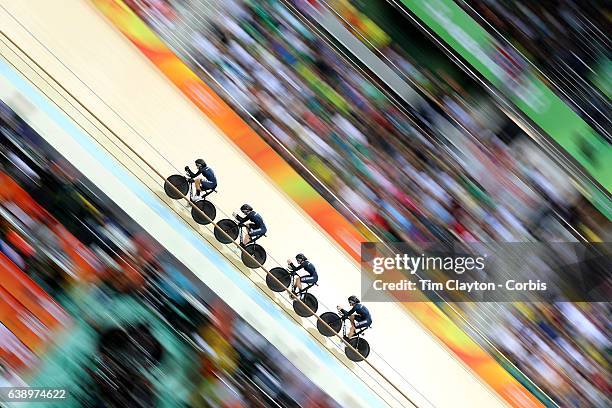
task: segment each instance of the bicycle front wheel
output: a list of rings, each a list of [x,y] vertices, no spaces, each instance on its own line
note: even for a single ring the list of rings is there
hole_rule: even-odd
[[[175,199],[180,199],[187,195],[189,191],[189,182],[187,178],[181,175],[176,174],[168,177],[164,184],[164,191],[170,198]],[[174,186],[175,188],[171,187]]]

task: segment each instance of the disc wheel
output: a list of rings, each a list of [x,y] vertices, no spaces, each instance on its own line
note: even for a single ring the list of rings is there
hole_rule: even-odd
[[[309,317],[315,314],[318,308],[318,301],[315,296],[309,293],[303,295],[301,302],[295,300],[293,303],[293,308],[296,314],[302,317]]]
[[[345,354],[350,360],[354,362],[358,362],[362,361],[367,358],[370,352],[370,347],[368,342],[364,339],[360,337],[353,337],[348,341],[352,348],[348,347],[349,346],[345,347]],[[354,348],[357,352],[353,350]]]
[[[194,203],[194,205],[208,217],[208,219],[199,212],[196,208],[192,207],[191,213],[193,218],[195,222],[201,225],[206,225],[213,221],[216,215],[216,209],[214,205],[210,202],[206,200],[201,200]]]
[[[258,244],[249,244],[245,246],[245,250],[250,256],[249,256],[243,252],[241,253],[241,257],[244,264],[248,267],[252,269],[258,268],[266,262],[267,256],[266,252],[264,248]]]
[[[278,292],[282,292],[289,288],[291,281],[291,277],[289,273],[286,269],[279,267],[275,267],[270,270],[266,277],[266,284],[271,291]],[[275,280],[278,279],[279,283]],[[275,277],[276,279],[272,278]]]
[[[235,221],[228,219],[221,219],[217,224],[217,225],[214,229],[214,234],[217,240],[222,243],[227,244],[237,239],[239,235],[239,227]]]
[[[175,199],[180,199],[187,195],[189,188],[189,183],[187,178],[181,175],[176,174],[168,177],[164,184],[164,191],[170,198]],[[178,193],[172,186],[173,186],[180,191]]]
[[[340,330],[342,327],[342,321],[339,315],[335,313],[331,312],[326,312],[320,315],[320,320],[317,320],[317,328],[320,334],[326,337],[331,337],[340,332]],[[321,320],[327,324],[327,326],[322,323]]]

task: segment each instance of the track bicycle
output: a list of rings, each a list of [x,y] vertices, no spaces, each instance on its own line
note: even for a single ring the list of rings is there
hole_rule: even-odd
[[[206,225],[216,218],[216,207],[209,201],[205,198],[217,190],[214,189],[210,190],[205,190],[202,194],[198,194],[195,185],[195,180],[187,175],[174,174],[168,177],[164,184],[164,192],[172,199],[177,200],[186,197],[200,210],[208,217],[208,219],[201,214],[196,208],[192,207],[191,214],[195,222],[201,225]],[[178,191],[171,187],[174,186]]]
[[[367,358],[370,352],[370,347],[368,342],[362,337],[364,332],[372,326],[370,326],[357,329],[354,336],[350,338],[347,338],[347,322],[350,318],[340,312],[325,312],[320,315],[320,320],[317,321],[317,329],[324,337],[331,337],[339,333],[342,328],[343,337],[352,347],[345,346],[345,354],[352,362],[359,362]],[[328,325],[326,326],[323,322],[324,322]]]
[[[240,245],[250,256],[241,251],[241,258],[243,263],[248,267],[252,269],[258,268],[265,263],[267,256],[265,249],[260,245],[256,243],[259,239],[266,236],[265,234],[258,236],[245,245],[243,242],[244,231],[248,226],[247,222],[229,219],[223,219],[219,221],[214,229],[214,234],[217,240],[224,244],[228,244],[239,239]]]
[[[266,284],[271,291],[278,292],[282,292],[290,288],[293,293],[295,286],[295,277],[299,274],[289,266],[288,269],[277,267],[271,269],[266,277]],[[293,300],[293,310],[301,317],[309,317],[315,314],[318,309],[318,299],[307,291],[314,286],[318,286],[317,283],[309,283],[299,291],[294,292],[298,299]]]

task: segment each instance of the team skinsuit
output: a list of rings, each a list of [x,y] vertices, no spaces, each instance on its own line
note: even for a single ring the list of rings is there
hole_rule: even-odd
[[[309,261],[305,259],[305,260],[297,265],[297,266],[292,263],[288,263],[294,272],[302,269],[307,272],[307,275],[300,277],[300,282],[308,284],[315,284],[318,280],[318,275],[315,266]]]
[[[217,186],[217,180],[215,175],[213,171],[201,158],[195,161],[197,169],[195,173],[191,171],[189,167],[185,167],[185,169],[188,174],[190,178],[194,179],[197,177],[202,176],[199,180],[200,184],[202,190],[214,190]]]
[[[347,317],[354,313],[356,317],[355,318],[355,328],[369,327],[372,323],[371,315],[367,307],[360,303],[355,303],[352,308],[348,311],[341,309],[342,314]]]
[[[252,209],[253,208],[246,204],[241,207],[241,211],[245,214],[244,218],[237,214],[236,216],[237,220],[242,223],[245,222],[251,222],[248,226],[249,231],[247,232],[252,240],[264,235],[267,231],[265,224],[261,215]]]

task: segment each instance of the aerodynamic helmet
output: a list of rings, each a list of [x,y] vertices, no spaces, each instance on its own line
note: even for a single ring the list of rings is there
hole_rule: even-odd
[[[306,256],[302,253],[300,253],[295,256],[296,260],[301,263],[307,260]]]
[[[243,213],[247,213],[253,211],[253,208],[248,204],[243,204],[240,208],[240,209]]]
[[[202,159],[197,159],[196,161],[195,159],[195,164],[199,167],[206,167],[206,162]]]
[[[348,302],[351,303],[356,304],[360,303],[360,301],[355,295],[351,295],[348,299]]]

